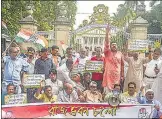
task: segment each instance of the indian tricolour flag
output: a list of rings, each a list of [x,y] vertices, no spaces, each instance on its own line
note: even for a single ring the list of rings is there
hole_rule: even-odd
[[[65,53],[67,48],[68,48],[68,44],[67,46],[63,41],[60,41],[60,43],[62,47],[63,53]]]
[[[43,47],[48,47],[48,43],[47,39],[43,36],[37,35],[37,40],[35,40],[35,43],[39,44]]]
[[[26,42],[30,41],[30,37],[34,34],[33,32],[25,29],[21,29],[15,38],[15,41],[18,42]]]

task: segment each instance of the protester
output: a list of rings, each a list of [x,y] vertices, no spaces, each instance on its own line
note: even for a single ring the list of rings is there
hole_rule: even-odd
[[[137,94],[136,89],[136,84],[133,82],[129,82],[128,85],[128,91],[124,92],[121,97],[122,97],[121,101],[122,103],[133,104],[138,104],[137,97],[136,99]]]
[[[81,83],[81,77],[82,77],[80,73],[76,73],[78,74],[74,74],[72,77],[72,79],[76,84],[76,90],[78,94],[78,96],[81,95],[81,94],[85,89]]]
[[[5,56],[3,57],[4,67],[4,75],[3,82],[1,83],[5,84],[2,86],[5,86],[1,88],[6,89],[6,87],[9,83],[13,83],[16,87],[16,89],[17,93],[21,93],[21,87],[23,84],[23,75],[27,73],[29,70],[29,65],[26,61],[19,57],[18,56],[19,51],[18,51],[16,47],[10,47],[9,52],[9,56]],[[5,91],[4,93],[6,92],[4,89],[3,91]]]
[[[150,89],[146,90],[145,97],[144,95],[143,97],[141,92],[143,91],[144,87],[142,86],[138,95],[137,96],[138,102],[141,104],[154,104],[155,106],[154,107],[155,109],[153,113],[153,117],[151,118],[159,118],[162,114],[162,106],[160,102],[158,100],[154,99],[154,93],[152,89]]]
[[[106,92],[111,92],[109,91],[113,90],[114,84],[120,84],[121,80],[123,81],[124,79],[124,59],[122,57],[122,53],[119,51],[117,51],[117,43],[113,42],[112,41],[110,45],[110,29],[108,25],[106,31],[106,36],[104,50],[105,59],[104,66],[104,71],[103,82],[102,84],[105,89]]]
[[[147,89],[145,90],[150,89],[152,88],[152,85],[155,80],[156,79],[161,67],[162,67],[162,60],[160,60],[161,51],[160,48],[156,48],[153,53],[153,59],[149,62],[146,64],[146,66],[144,78],[144,82],[146,86],[145,88]]]
[[[76,64],[74,63],[78,60],[77,59],[74,55],[73,57],[73,49],[70,47],[69,46],[66,50],[66,54],[63,58],[62,56],[61,66],[62,65],[67,62],[65,61],[68,59],[72,59],[74,64]]]
[[[90,90],[87,90],[83,92],[84,100],[84,101],[83,100],[83,99],[80,101],[84,102],[85,100],[85,102],[92,103],[98,103],[103,101],[102,96],[102,95],[97,89],[97,83],[93,81],[89,84],[89,86]]]
[[[2,93],[2,99],[1,97],[2,101],[2,105],[6,104],[5,103],[5,95],[11,95],[16,93],[16,86],[15,88],[14,84],[8,84],[7,87],[6,91],[7,89],[7,93],[5,94]]]
[[[89,85],[91,81],[91,74],[89,72],[85,72],[83,75],[83,78],[81,82],[82,82],[82,84],[86,89],[87,91],[89,89]]]
[[[31,47],[28,48],[27,57],[25,59],[29,64],[29,69],[30,69],[28,73],[29,74],[34,74],[34,67],[36,59],[35,56],[35,49]]]
[[[96,51],[93,51],[92,53],[92,57],[96,56]]]
[[[92,81],[95,81],[97,84],[97,89],[102,93],[103,93],[103,89],[102,85],[103,79],[103,72],[98,73],[99,72],[93,72],[92,75]],[[101,47],[97,47],[96,50],[96,56],[92,57],[91,60],[92,61],[102,61],[103,63],[104,59],[104,58],[101,53],[102,53],[102,48]],[[103,69],[101,70],[103,71]]]
[[[162,105],[162,66],[160,70],[160,71],[157,76],[157,77],[154,82],[152,88],[153,92],[154,90],[154,96],[156,100],[157,98],[158,102],[159,100]]]
[[[114,88],[110,93],[106,94],[105,98],[104,96],[104,101],[107,102],[108,102],[109,98],[113,96],[114,95],[118,95],[118,96],[121,101],[121,88],[120,84],[116,84],[115,83]]]
[[[56,68],[53,63],[52,60],[53,59],[48,58],[48,50],[46,48],[42,48],[41,51],[41,57],[40,58],[36,60],[34,69],[34,73],[37,74],[45,74],[45,79],[49,78],[49,73],[52,68]]]
[[[66,62],[67,63],[65,63],[57,69],[57,73],[58,79],[64,83],[65,82],[67,82],[73,85],[73,87],[76,87],[76,83],[75,85],[74,81],[72,81],[70,77],[71,77],[71,73],[73,68],[73,60],[71,59],[67,59]]]
[[[133,55],[133,57],[125,57],[124,59],[128,64],[129,65],[128,70],[125,81],[124,82],[124,92],[128,90],[129,89],[125,86],[127,86],[129,82],[135,82],[136,86],[137,93],[140,89],[140,88],[143,84],[143,64],[144,64],[150,60],[147,58],[139,58],[139,54],[138,52],[134,52]]]
[[[129,65],[128,62],[127,63],[124,59],[124,79],[125,81],[128,70]],[[123,53],[123,56],[126,57],[127,55],[127,53]],[[129,54],[128,58],[129,56],[133,56]]]
[[[40,51],[36,51],[35,54],[35,59],[39,59],[40,57]]]
[[[77,90],[74,90],[73,86],[69,83],[64,83],[64,87],[63,90],[59,92],[58,97],[58,102],[70,102],[68,103],[78,102],[79,100],[78,95],[76,91]]]
[[[51,58],[53,60],[53,64],[56,65],[54,66],[58,68],[59,67],[61,63],[61,59],[58,55],[59,49],[59,47],[55,45],[53,45],[52,48],[52,54],[48,57]]]
[[[63,83],[59,80],[57,78],[57,70],[55,69],[51,69],[50,72],[49,77],[50,78],[45,80],[47,86],[48,85],[52,87],[52,91],[53,95],[58,95],[59,91],[62,90],[63,90]]]
[[[80,51],[80,56],[77,61],[79,65],[84,65],[85,66],[87,60],[90,60],[90,58],[86,56],[86,49],[85,48],[81,48]]]
[[[42,101],[43,102],[51,102],[52,103],[57,101],[57,96],[55,95],[53,95],[52,91],[52,87],[47,85],[44,87],[44,91],[41,95],[41,92],[43,88],[41,85],[39,89],[38,87],[38,89],[34,96],[35,98]]]

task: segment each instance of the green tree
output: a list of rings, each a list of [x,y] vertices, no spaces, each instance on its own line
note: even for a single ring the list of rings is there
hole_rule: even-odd
[[[26,3],[26,1],[15,1],[10,0],[6,1],[2,1],[2,20],[6,23],[9,30],[12,38],[13,38],[15,34],[16,34],[20,27],[19,22],[19,21],[23,16],[24,13],[25,15],[27,11],[25,11]]]
[[[33,5],[33,18],[37,21],[38,25],[38,30],[43,30],[47,31],[53,29],[52,21],[53,22],[54,22],[56,15],[56,10],[57,2],[59,1],[44,1],[40,0],[30,1],[24,1],[20,0],[20,1],[13,0],[9,0],[5,1],[3,0],[2,3],[2,20],[6,23],[8,28],[11,33],[11,35],[14,37],[16,35],[20,28],[19,20],[20,22],[20,20],[28,15],[29,15],[26,9],[27,6],[29,5]],[[69,14],[71,26],[73,29],[73,25],[75,24],[75,18],[77,9],[76,5],[76,1],[63,1],[66,2],[68,4],[68,8],[67,10]]]
[[[136,16],[135,12],[128,7],[127,8],[124,4],[120,4],[117,9],[117,13],[114,13],[114,16],[112,18],[112,24],[119,27],[124,27],[128,22],[129,24],[130,20],[134,19]]]
[[[143,15],[141,16],[149,22],[148,31],[149,34],[158,34],[162,33],[162,11],[161,13],[162,9],[162,2],[158,3],[160,4],[154,5],[153,5],[151,10],[147,12]]]

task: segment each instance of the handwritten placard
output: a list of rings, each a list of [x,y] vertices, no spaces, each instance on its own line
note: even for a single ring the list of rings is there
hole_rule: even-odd
[[[91,72],[98,72],[102,73],[103,71],[102,72],[103,66],[103,61],[93,61],[87,60],[86,62],[85,69],[86,71]]]
[[[4,97],[5,105],[16,104],[23,104],[27,103],[27,94],[23,93],[24,94],[19,94],[7,95]]]
[[[128,47],[129,50],[139,51],[140,50],[147,50],[147,49],[149,42],[148,40],[133,40],[135,41],[130,41]]]
[[[85,69],[85,65],[79,64],[77,66],[76,64],[73,68],[72,73],[71,71],[71,76],[78,73],[84,73]]]
[[[25,75],[24,78],[24,83],[23,84],[25,88],[35,87],[39,87],[41,82],[41,81],[45,80],[45,75],[43,74],[27,74],[29,75]]]

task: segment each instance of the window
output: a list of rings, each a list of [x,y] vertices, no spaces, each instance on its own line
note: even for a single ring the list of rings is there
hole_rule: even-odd
[[[83,37],[84,43],[85,44],[87,44],[88,40],[88,37]]]
[[[89,45],[93,44],[93,37],[89,37]]]
[[[99,41],[100,45],[103,45],[103,42],[104,38],[102,37],[101,36]]]
[[[94,44],[98,44],[98,37],[94,37]]]

